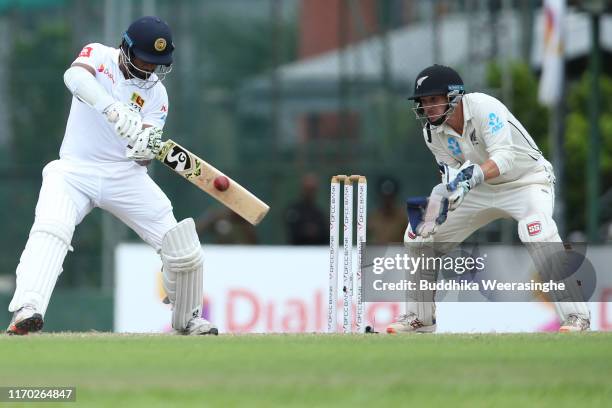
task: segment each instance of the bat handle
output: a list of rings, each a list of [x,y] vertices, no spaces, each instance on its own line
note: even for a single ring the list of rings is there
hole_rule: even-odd
[[[155,140],[154,143],[150,143],[149,148],[150,146],[151,151],[156,155],[158,155],[161,150],[164,143],[163,141],[159,140]]]

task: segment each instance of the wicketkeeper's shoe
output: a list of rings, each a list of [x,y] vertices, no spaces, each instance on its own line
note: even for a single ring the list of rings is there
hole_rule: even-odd
[[[561,325],[558,332],[573,332],[588,331],[590,327],[590,320],[581,317],[573,314],[570,314],[567,318]]]
[[[403,314],[398,317],[396,321],[387,326],[386,331],[389,334],[414,333],[431,333],[436,331],[435,317],[432,325],[424,325],[422,321],[419,319],[415,313],[410,313],[408,314]]]
[[[30,305],[25,305],[16,311],[6,331],[10,335],[28,335],[26,334],[37,332],[41,330],[43,326],[43,318],[41,314],[37,312],[36,308]]]
[[[190,320],[188,324],[186,329],[180,331],[176,330],[176,334],[187,335],[218,335],[218,330],[215,326],[205,319],[199,317],[195,317]]]

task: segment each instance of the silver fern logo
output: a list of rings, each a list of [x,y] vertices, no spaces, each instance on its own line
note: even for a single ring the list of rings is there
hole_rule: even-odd
[[[418,79],[417,80],[417,89],[421,86],[424,80],[428,78],[428,76],[423,76],[425,77],[422,77]]]

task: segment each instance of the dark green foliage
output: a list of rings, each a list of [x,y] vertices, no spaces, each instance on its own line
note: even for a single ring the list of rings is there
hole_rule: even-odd
[[[512,106],[508,106],[514,115],[523,125],[528,131],[545,154],[549,154],[548,137],[548,131],[549,119],[548,110],[538,103],[537,97],[538,87],[538,79],[531,70],[527,64],[520,62],[515,62],[511,64],[512,84]],[[496,64],[491,64],[488,70],[487,79],[490,86],[496,88],[501,88],[502,79],[500,66]]]
[[[565,142],[568,191],[567,197],[570,214],[574,214],[569,221],[573,227],[583,229],[585,224],[588,149],[591,123],[589,119],[589,107],[591,95],[591,76],[586,72],[580,80],[571,86],[568,95],[568,106],[570,113],[567,117]],[[600,110],[601,115],[599,123],[601,140],[600,161],[601,193],[602,195],[612,187],[612,78],[603,75],[600,80],[601,103]],[[609,220],[612,214],[608,208],[610,203],[602,202],[601,208],[603,221]]]
[[[207,43],[203,50],[202,62],[209,69],[204,75],[217,86],[228,87],[232,88],[241,84],[244,80],[265,72],[276,66],[286,63],[295,59],[297,50],[297,26],[293,23],[278,21],[273,25],[268,18],[249,18],[245,16],[227,15],[219,15],[205,24],[201,30],[200,37]],[[273,45],[278,47],[276,51]]]
[[[38,30],[17,38],[13,50],[9,71],[11,76],[10,87],[11,103],[13,107],[11,122],[14,136],[12,143],[12,150],[15,163],[29,168],[36,167],[42,169],[43,164],[58,157],[58,150],[63,137],[69,104],[70,96],[63,83],[62,76],[71,61],[71,39],[68,24],[55,22],[54,23],[42,24]]]
[[[567,112],[565,120],[565,182],[566,216],[568,224],[568,231],[585,229],[587,170],[588,148],[590,128],[589,111],[591,81],[589,74],[585,72],[579,80],[569,84],[567,92]],[[511,71],[512,75],[513,97],[512,112],[523,124],[550,160],[550,150],[548,142],[549,111],[537,102],[538,79],[526,63],[512,63]],[[601,139],[601,163],[600,170],[602,195],[612,187],[612,78],[603,75],[600,82],[601,96],[600,119]],[[496,88],[501,87],[501,72],[498,65],[490,65],[488,75],[489,85]],[[601,211],[604,221],[612,217],[612,213],[603,202]]]

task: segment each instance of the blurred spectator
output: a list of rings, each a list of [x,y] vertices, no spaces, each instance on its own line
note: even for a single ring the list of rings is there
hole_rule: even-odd
[[[257,238],[256,231],[253,226],[237,214],[225,207],[211,210],[196,220],[196,229],[199,236],[204,240],[218,244],[257,244]]]
[[[391,177],[382,177],[377,184],[377,188],[379,207],[372,213],[368,227],[370,231],[370,242],[377,244],[382,244],[394,242],[403,242],[403,236],[408,223],[407,216],[403,203],[398,198],[399,184],[397,180]]]
[[[287,230],[289,243],[293,245],[321,245],[329,243],[329,235],[328,237],[329,226],[327,218],[323,211],[316,204],[316,199],[318,191],[318,177],[314,174],[306,174],[302,179],[301,192],[301,196],[299,200],[288,207],[285,214],[285,222]]]

